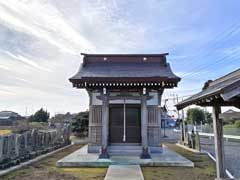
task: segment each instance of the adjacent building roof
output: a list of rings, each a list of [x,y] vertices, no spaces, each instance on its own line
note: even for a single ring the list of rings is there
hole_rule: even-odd
[[[163,54],[83,54],[83,62],[79,70],[76,75],[69,79],[75,87],[82,88],[93,86],[135,86],[157,86],[172,87],[177,86],[177,83],[181,80],[172,71],[170,67],[169,63],[166,62],[166,57],[167,53]]]
[[[7,119],[11,120],[10,119],[14,120],[17,119],[22,118],[18,113],[11,111],[1,111],[0,114],[0,120],[9,120]]]
[[[237,70],[226,75],[213,81],[211,80],[207,81],[204,85],[202,91],[181,102],[176,105],[178,109],[181,109],[192,104],[195,104],[204,106],[221,105],[221,106],[228,105],[239,107],[240,107],[240,69]]]

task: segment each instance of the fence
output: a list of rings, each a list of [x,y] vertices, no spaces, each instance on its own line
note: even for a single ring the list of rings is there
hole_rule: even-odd
[[[213,133],[213,128],[212,126],[208,124],[195,126],[190,124],[188,124],[188,130],[191,131],[193,129],[199,132],[204,133]],[[234,128],[224,127],[223,130],[224,135],[231,135],[240,136],[240,128]]]

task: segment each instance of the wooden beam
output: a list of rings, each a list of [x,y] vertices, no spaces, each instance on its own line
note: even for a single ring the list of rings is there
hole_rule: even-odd
[[[234,106],[239,104],[240,103],[239,99],[229,101],[225,101],[221,98],[218,98],[218,99],[211,100],[210,102],[202,102],[196,103],[196,105],[203,106],[216,106],[214,105],[221,106]]]
[[[219,114],[221,113],[221,107],[219,106],[214,106],[213,109],[213,118],[214,136],[215,149],[216,161],[217,179],[220,179],[226,177],[224,162],[224,148],[223,131],[223,124],[222,119],[219,118]]]
[[[120,96],[109,96],[108,99],[111,100],[120,100],[124,99],[131,100],[140,100],[143,98],[140,96],[133,96],[125,95],[127,96],[122,95]],[[153,98],[153,96],[146,96],[147,100],[149,100]],[[100,100],[102,100],[102,96],[97,96],[96,98]]]

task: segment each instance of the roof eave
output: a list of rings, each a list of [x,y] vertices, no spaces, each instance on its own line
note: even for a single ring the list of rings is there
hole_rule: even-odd
[[[219,90],[212,93],[208,94],[205,94],[207,95],[197,97],[193,99],[192,100],[190,96],[188,99],[187,99],[175,105],[178,110],[180,110],[186,107],[194,104],[201,105],[200,101],[204,101],[209,98],[211,98],[215,96],[219,96],[221,94],[222,90]]]

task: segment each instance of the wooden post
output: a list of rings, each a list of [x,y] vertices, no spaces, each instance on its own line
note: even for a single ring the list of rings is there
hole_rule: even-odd
[[[219,114],[221,113],[221,107],[219,106],[214,106],[213,109],[213,119],[214,135],[215,151],[216,159],[216,163],[217,179],[220,179],[225,177],[226,173],[225,174],[224,157],[224,148],[223,131],[223,124],[222,119],[219,118]]]
[[[88,133],[88,137],[90,142],[92,142],[92,133],[91,129],[92,119],[93,115],[92,117],[92,92],[88,91],[89,99],[89,118]]]
[[[158,124],[159,128],[158,135],[158,144],[156,145],[160,145],[161,141],[161,127],[162,129],[161,124],[162,119],[161,112],[161,103],[163,91],[163,89],[159,90],[158,91],[158,114],[157,112],[158,120]]]
[[[102,141],[101,152],[99,158],[109,158],[108,151],[107,153],[108,140],[109,122],[108,124],[109,120],[109,101],[108,96],[107,94],[103,94],[102,97]]]
[[[148,118],[147,107],[147,98],[146,94],[144,94],[142,95],[141,104],[141,131],[142,143],[143,151],[141,157],[143,159],[149,159],[150,157],[148,150],[148,142],[147,125],[148,125],[147,122]]]

